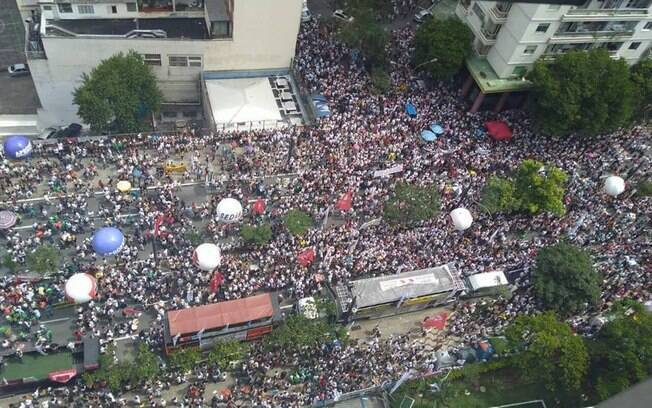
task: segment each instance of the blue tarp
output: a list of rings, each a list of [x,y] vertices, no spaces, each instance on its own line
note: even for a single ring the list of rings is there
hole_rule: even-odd
[[[425,130],[421,132],[421,137],[424,141],[429,142],[431,142],[437,139],[437,135],[430,130]]]
[[[436,135],[440,135],[444,133],[444,130],[441,125],[440,125],[436,123],[432,123],[430,127],[431,131]]]
[[[327,103],[327,99],[322,95],[316,95],[311,98],[314,107],[315,115],[319,118],[326,117],[330,116],[330,111],[329,107]]]
[[[417,115],[417,111],[415,106],[410,102],[409,101],[406,105],[406,112],[409,116],[414,117],[418,116]]]

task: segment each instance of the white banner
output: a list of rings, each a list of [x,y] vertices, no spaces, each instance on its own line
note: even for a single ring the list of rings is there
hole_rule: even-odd
[[[381,177],[388,176],[395,173],[402,172],[403,170],[403,164],[399,164],[394,166],[387,169],[374,171],[373,176],[376,177]]]
[[[427,274],[404,278],[399,278],[380,282],[380,287],[382,291],[389,290],[404,286],[410,285],[431,284],[435,284],[439,283],[439,279],[437,279],[433,272]]]

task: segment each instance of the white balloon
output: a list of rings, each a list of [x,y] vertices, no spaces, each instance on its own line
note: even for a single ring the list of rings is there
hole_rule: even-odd
[[[84,303],[89,301],[95,297],[97,286],[96,279],[91,275],[84,273],[76,273],[69,278],[65,285],[65,294],[76,303]]]
[[[242,217],[243,208],[239,201],[235,199],[231,198],[225,198],[219,202],[217,208],[217,212],[218,220],[225,223],[233,223],[239,221]]]
[[[208,271],[212,271],[220,265],[221,261],[221,253],[220,249],[217,245],[210,243],[205,243],[198,246],[195,250],[193,255],[193,259],[195,263],[201,270]]]
[[[463,231],[469,228],[473,222],[473,218],[469,210],[465,208],[461,207],[455,209],[450,212],[450,216],[455,228],[459,231]]]
[[[609,195],[615,197],[625,191],[625,180],[618,176],[610,176],[605,180],[604,187],[604,191]]]

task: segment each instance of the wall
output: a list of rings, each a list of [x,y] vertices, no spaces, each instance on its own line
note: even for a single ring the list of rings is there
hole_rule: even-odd
[[[294,56],[301,12],[302,0],[277,0],[273,1],[257,0],[236,0],[234,9],[233,39],[223,40],[143,39],[88,37],[67,38],[59,37],[45,37],[43,41],[48,60],[30,60],[32,74],[43,108],[41,114],[55,125],[81,121],[76,115],[77,107],[72,104],[72,92],[79,85],[81,74],[90,72],[101,61],[117,53],[132,49],[142,54],[161,54],[161,66],[152,66],[168,101],[173,100],[175,91],[181,89],[195,89],[195,99],[200,100],[198,82],[201,71],[245,70],[288,68]],[[203,67],[169,67],[169,55],[182,56],[202,56]]]

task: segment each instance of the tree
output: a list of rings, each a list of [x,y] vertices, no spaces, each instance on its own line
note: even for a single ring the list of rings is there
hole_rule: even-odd
[[[268,224],[263,224],[258,226],[247,225],[241,226],[240,233],[241,237],[245,243],[255,245],[262,245],[266,244],[271,241],[272,237],[272,227]]]
[[[286,225],[288,229],[292,234],[296,236],[300,236],[306,233],[313,225],[313,221],[311,217],[307,214],[301,211],[296,209],[292,209],[285,215],[284,220]]]
[[[389,222],[394,223],[408,224],[426,220],[433,218],[439,211],[440,206],[439,193],[434,185],[424,187],[408,184],[400,181],[396,186],[394,193],[391,198],[386,201],[384,208],[384,216]]]
[[[593,135],[612,131],[629,123],[634,110],[635,94],[628,67],[624,59],[613,60],[605,49],[596,48],[586,52],[571,52],[558,56],[552,64],[539,59],[527,78],[534,84],[531,92],[535,119],[544,132],[554,135],[565,135],[576,132],[586,135]]]
[[[537,214],[541,212],[550,212],[562,216],[565,212],[564,202],[565,184],[568,176],[560,169],[554,166],[544,164],[538,161],[532,160],[523,160],[516,170],[514,176],[514,195],[516,198],[514,205],[517,210],[533,214]]]
[[[370,78],[373,85],[374,90],[378,93],[384,93],[391,89],[391,81],[389,76],[385,70],[381,68],[373,67]]]
[[[640,381],[652,374],[652,314],[646,312],[640,303],[632,302],[626,306],[627,313],[621,313],[603,326],[594,339],[588,341],[588,345],[591,363],[590,367],[591,381],[600,400],[604,400],[622,391],[631,385]]]
[[[107,349],[105,353],[101,354],[98,359],[98,364],[99,368],[93,372],[83,376],[84,381],[90,386],[98,384],[110,388],[113,392],[117,391],[126,383],[134,377],[134,365],[126,363],[121,363],[114,359],[115,352],[114,348],[111,344]]]
[[[216,366],[221,370],[227,370],[232,362],[240,361],[247,355],[249,348],[248,344],[242,342],[237,340],[231,340],[227,341],[221,341],[217,342],[207,356],[207,361],[212,365]]]
[[[184,372],[190,371],[194,367],[198,364],[202,356],[201,351],[197,348],[192,347],[190,348],[186,348],[173,352],[168,358],[170,366],[175,367]]]
[[[484,210],[490,213],[503,212],[508,212],[513,210],[515,201],[514,196],[515,190],[514,185],[509,179],[492,176],[483,189],[481,203]]]
[[[553,310],[564,315],[583,310],[586,304],[594,304],[598,299],[600,292],[600,277],[594,269],[592,257],[581,248],[562,242],[542,249],[537,255],[534,273],[534,291],[537,298],[547,310]]]
[[[267,348],[280,349],[287,353],[299,352],[304,349],[308,349],[333,340],[338,337],[338,332],[334,324],[329,324],[327,320],[323,318],[309,319],[302,314],[292,314],[286,319],[282,325],[274,330],[265,340]]]
[[[652,60],[648,58],[643,58],[631,68],[631,78],[634,85],[635,93],[635,115],[646,123],[652,109]]]
[[[74,102],[78,107],[78,115],[96,131],[110,129],[119,132],[136,132],[146,128],[145,121],[152,113],[158,111],[162,100],[162,95],[156,84],[156,79],[150,66],[145,64],[141,56],[134,51],[130,51],[126,54],[119,53],[103,61],[91,71],[90,75],[85,72],[82,76],[82,85],[74,90]]]
[[[34,251],[28,254],[26,260],[27,265],[30,270],[39,274],[44,274],[50,272],[55,272],[58,270],[60,261],[60,253],[57,249],[50,245],[44,245],[39,247]]]
[[[640,197],[648,197],[652,196],[652,181],[650,180],[642,180],[636,184],[636,195]]]
[[[151,351],[147,344],[143,342],[139,343],[133,367],[131,371],[131,381],[133,384],[137,384],[144,380],[145,381],[151,381],[155,379],[161,371],[158,359],[155,353]]]
[[[354,21],[343,24],[339,32],[339,39],[350,48],[359,50],[365,56],[365,66],[368,72],[374,67],[383,67],[386,61],[385,49],[389,35],[376,20],[372,9],[366,8],[358,8],[353,10]]]
[[[429,72],[435,80],[445,80],[456,74],[462,67],[466,58],[472,54],[472,48],[473,34],[469,28],[457,18],[450,18],[446,20],[438,20],[431,18],[422,24],[417,30],[415,37],[414,63],[417,68]]]
[[[520,353],[514,360],[517,366],[527,378],[536,381],[542,381],[551,391],[572,393],[580,389],[587,372],[589,359],[585,345],[581,337],[574,335],[567,323],[558,321],[553,313],[549,312],[543,314],[530,316],[524,315],[517,317],[513,324],[506,329],[505,335],[511,347]]]

